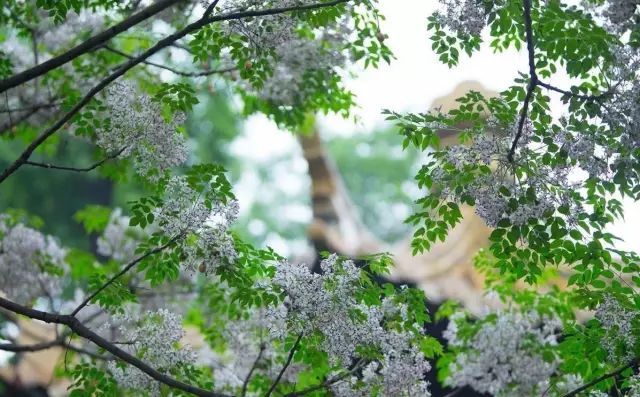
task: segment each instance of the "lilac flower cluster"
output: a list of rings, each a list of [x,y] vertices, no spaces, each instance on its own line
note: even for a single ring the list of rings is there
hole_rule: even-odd
[[[605,331],[605,335],[602,341],[603,346],[607,351],[609,355],[609,359],[614,362],[625,362],[633,358],[634,347],[637,342],[633,333],[634,324],[638,319],[640,313],[631,310],[624,307],[612,295],[606,295],[603,300],[597,308],[595,316]]]
[[[482,1],[474,0],[440,0],[443,10],[435,13],[436,18],[442,26],[458,34],[466,36],[478,36],[486,25],[486,13]]]
[[[470,338],[460,336],[459,328],[464,320],[464,315],[458,314],[453,316],[444,335],[452,347],[461,349],[450,366],[450,374],[446,381],[449,386],[460,387],[467,385],[482,393],[488,393],[494,396],[531,396],[538,395],[546,389],[546,382],[554,373],[558,365],[557,361],[547,362],[542,356],[540,350],[557,344],[557,335],[562,326],[558,319],[544,316],[536,312],[521,313],[513,311],[501,311],[496,313],[493,319],[483,321],[475,334]]]
[[[122,346],[126,350],[163,372],[170,372],[183,366],[193,364],[197,358],[189,346],[179,346],[184,334],[181,317],[169,312],[165,308],[154,312],[147,312],[139,314],[128,314],[116,319],[119,324],[118,331]],[[121,388],[145,392],[153,396],[160,396],[160,385],[154,380],[137,368],[114,361],[110,361],[107,365],[108,370],[113,376]]]
[[[0,216],[0,291],[10,299],[20,302],[29,302],[38,297],[45,295],[54,295],[60,291],[60,278],[54,274],[65,270],[67,266],[65,260],[66,250],[62,248],[53,237],[44,234],[21,223],[11,225],[6,216]]]
[[[364,369],[365,376],[361,379],[355,376],[335,386],[337,394],[347,396],[370,395],[372,390],[379,389],[383,395],[395,395],[399,396],[420,395],[429,396],[428,385],[423,379],[423,374],[431,369],[423,353],[415,346],[416,335],[421,335],[423,331],[418,327],[408,330],[387,329],[384,324],[391,313],[383,308],[389,307],[389,301],[381,307],[364,305],[356,300],[356,293],[361,277],[360,270],[351,260],[341,260],[335,254],[321,262],[322,274],[312,273],[307,267],[283,262],[277,268],[273,283],[284,290],[288,296],[285,301],[286,313],[281,310],[269,312],[274,315],[273,322],[285,315],[289,333],[308,335],[319,332],[323,337],[321,347],[327,354],[331,365],[346,367],[358,356],[357,349],[365,346],[379,348],[382,359],[370,361]]]
[[[137,173],[145,178],[156,180],[165,170],[184,163],[188,157],[185,137],[177,131],[179,126],[185,122],[185,115],[179,112],[174,114],[171,120],[166,120],[162,113],[160,104],[147,95],[139,92],[129,83],[117,82],[108,87],[106,96],[107,118],[110,122],[97,132],[97,145],[109,153],[117,153],[121,151],[120,157],[128,157],[132,159]]]

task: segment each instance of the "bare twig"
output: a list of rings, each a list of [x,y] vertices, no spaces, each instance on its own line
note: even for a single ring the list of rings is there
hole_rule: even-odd
[[[0,344],[0,350],[17,353],[34,352],[45,350],[56,347],[60,347],[81,354],[97,359],[107,361],[112,360],[112,358],[107,356],[103,356],[94,352],[75,346],[70,343],[65,342],[65,338],[69,335],[65,335],[46,342],[41,342],[27,345],[23,345],[12,343],[6,343]]]
[[[535,64],[534,42],[532,30],[531,5],[531,0],[523,0],[523,6],[524,10],[523,15],[525,27],[525,38],[527,46],[529,70],[529,81],[524,102],[520,114],[520,116],[516,133],[510,149],[506,158],[511,162],[513,162],[515,152],[517,148],[518,142],[522,134],[528,111],[529,104],[533,96],[534,91],[539,81],[536,73]]]
[[[214,74],[218,74],[227,73],[236,70],[236,67],[229,67],[220,69],[216,69],[204,70],[196,72],[190,72],[178,70],[169,66],[148,61],[145,61],[141,63],[151,66],[162,69],[167,70],[177,75],[187,77],[194,77],[209,76]],[[134,60],[135,56],[125,53],[117,49],[104,45],[106,46],[102,47],[109,51],[126,58]]]
[[[273,392],[279,383],[282,377],[287,369],[291,363],[294,355],[296,351],[303,336],[303,333],[300,333],[297,338],[292,348],[289,353],[286,361],[284,365],[281,369],[277,377],[265,395],[265,397],[269,397]]]
[[[246,395],[248,384],[258,364],[261,359],[266,348],[266,344],[262,343],[260,345],[260,350],[254,362],[243,383],[241,395],[242,397],[246,396]]]
[[[37,162],[27,161],[23,164],[43,168],[61,170],[79,172],[88,172],[92,170],[97,168],[108,161],[114,159],[120,155],[126,148],[126,146],[118,151],[91,165],[90,166],[78,168],[78,167],[63,166],[53,165],[55,164]]]
[[[13,108],[4,108],[0,109],[0,113],[4,113],[19,112],[37,110],[49,108],[52,108],[60,106],[60,105],[61,104],[53,102],[55,103],[45,103],[28,106],[19,107]]]
[[[283,397],[297,397],[302,396],[321,389],[326,388],[343,380],[352,375],[365,365],[368,361],[360,359],[354,364],[352,368],[345,372],[317,385],[309,387],[300,391],[289,393]]]
[[[608,91],[604,93],[597,95],[585,95],[571,92],[571,91],[564,90],[542,81],[538,81],[538,85],[540,86],[564,95],[580,99],[587,101],[599,101],[604,99],[612,95],[612,91]]]
[[[73,311],[70,316],[74,317],[85,307],[101,292],[134,267],[143,260],[150,256],[160,252],[167,248],[177,240],[177,239],[182,236],[178,235],[169,240],[168,242],[147,252],[139,257],[133,260],[128,264],[119,272],[113,276],[99,288],[81,302]]]
[[[203,12],[203,17],[208,17],[212,13],[214,9],[217,5],[219,1],[220,0],[214,0],[206,9],[204,13]]]
[[[636,358],[627,364],[618,368],[611,372],[603,375],[579,387],[568,393],[563,395],[562,397],[572,397],[577,395],[582,392],[607,379],[618,376],[621,373],[627,369],[640,363],[639,359]]]
[[[23,114],[15,120],[10,116],[10,120],[4,125],[0,128],[0,135],[2,135],[6,132],[9,131],[16,126],[25,121],[35,114],[39,111],[40,111],[40,108],[36,109],[34,109],[27,112]]]

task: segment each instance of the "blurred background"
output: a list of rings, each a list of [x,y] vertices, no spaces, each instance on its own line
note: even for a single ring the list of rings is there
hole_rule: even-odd
[[[455,298],[476,313],[483,308],[482,280],[472,267],[472,257],[486,242],[489,231],[474,214],[472,208],[465,208],[465,219],[446,240],[424,255],[413,257],[410,250],[411,228],[402,221],[413,211],[413,201],[422,195],[412,178],[421,165],[421,154],[412,149],[402,150],[402,138],[391,124],[384,121],[382,110],[423,112],[435,107],[452,108],[455,99],[471,89],[490,94],[507,88],[520,71],[526,71],[526,57],[520,53],[495,54],[486,48],[471,59],[462,57],[459,67],[452,69],[439,63],[431,48],[426,26],[427,16],[433,12],[437,3],[418,0],[382,1],[380,6],[387,19],[380,25],[396,58],[392,63],[373,70],[351,70],[347,85],[356,94],[358,106],[349,120],[330,115],[318,116],[300,131],[282,131],[264,116],[242,117],[238,100],[217,78],[200,78],[199,103],[188,118],[187,129],[192,149],[191,163],[218,162],[227,168],[240,204],[241,216],[235,232],[259,247],[269,246],[295,261],[312,263],[318,251],[328,250],[352,256],[385,251],[394,255],[396,265],[391,279],[418,284],[433,303]],[[57,236],[69,246],[91,250],[96,236],[86,236],[80,225],[73,220],[73,214],[90,203],[127,208],[127,202],[139,196],[136,185],[125,180],[116,184],[90,173],[69,173],[23,167],[16,176],[7,180],[0,196],[0,208],[22,208],[45,220],[44,231]],[[49,351],[25,357],[27,368],[20,374],[25,382],[48,383],[56,356]],[[52,163],[67,163],[71,157],[79,164],[91,162],[91,147],[69,140],[52,153]],[[640,222],[640,207],[628,203],[626,221],[618,223],[613,231],[625,239],[625,248],[639,250],[640,244],[630,228]],[[8,164],[19,148],[17,143],[3,143],[0,147],[0,164]],[[570,83],[561,76],[550,82],[559,87]],[[168,80],[176,78],[167,71],[162,77]]]

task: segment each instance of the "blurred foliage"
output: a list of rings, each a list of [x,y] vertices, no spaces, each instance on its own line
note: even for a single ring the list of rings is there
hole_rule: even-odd
[[[195,106],[187,121],[187,131],[193,151],[190,163],[220,163],[230,170],[232,180],[236,183],[249,176],[251,188],[257,193],[251,203],[242,203],[243,215],[237,225],[239,235],[260,246],[280,244],[297,253],[306,246],[305,231],[311,219],[309,189],[310,183],[301,151],[297,150],[269,160],[268,164],[260,164],[252,159],[230,156],[229,145],[241,132],[241,119],[233,107],[231,93],[212,84],[209,89],[198,94],[199,104]],[[411,179],[416,170],[417,156],[414,152],[402,152],[401,139],[394,129],[381,129],[368,134],[355,134],[351,136],[338,136],[327,139],[325,145],[338,168],[362,221],[379,238],[392,242],[409,234],[409,228],[402,221],[411,212],[412,198],[416,196]],[[21,208],[45,220],[45,232],[55,235],[74,246],[85,249],[92,245],[73,215],[87,204],[127,207],[127,202],[137,199],[141,193],[140,187],[122,180],[115,186],[110,180],[101,178],[99,172],[83,173],[71,173],[24,166],[19,172],[22,177],[6,180],[10,194],[0,196],[0,207],[5,208]],[[64,138],[50,158],[51,164],[82,166],[95,162],[90,144]],[[5,166],[20,148],[14,140],[0,145],[0,168]],[[288,182],[277,181],[284,175],[288,176]],[[59,197],[66,197],[64,203],[59,202]],[[110,172],[107,166],[102,172]]]

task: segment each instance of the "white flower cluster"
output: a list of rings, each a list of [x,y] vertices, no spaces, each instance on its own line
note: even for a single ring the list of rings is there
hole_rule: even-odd
[[[546,383],[557,368],[558,362],[546,362],[540,353],[541,348],[557,345],[557,332],[562,327],[558,319],[546,317],[534,312],[522,314],[512,311],[495,312],[495,319],[484,321],[474,336],[464,339],[459,336],[460,316],[453,316],[444,335],[452,347],[460,350],[450,368],[450,374],[445,383],[453,387],[461,387],[467,385],[479,392],[501,397],[512,396],[538,396],[546,387]]]
[[[185,256],[184,263],[187,268],[193,271],[197,270],[208,275],[222,263],[234,263],[237,255],[229,229],[237,219],[239,212],[239,206],[237,200],[231,200],[225,204],[219,201],[213,202],[210,209],[204,201],[202,195],[189,186],[184,176],[171,176],[165,191],[165,200],[155,214],[156,223],[166,235],[173,236],[190,234],[196,237],[195,240],[188,238],[184,245]]]
[[[135,250],[141,241],[148,237],[148,233],[138,227],[133,227],[129,226],[130,218],[122,214],[121,208],[116,208],[112,212],[108,223],[103,233],[97,240],[97,252],[101,255],[112,258],[117,261],[123,262],[127,262],[135,258]]]
[[[307,94],[308,89],[304,81],[305,74],[310,71],[325,71],[344,66],[347,60],[345,53],[340,48],[345,38],[337,34],[325,34],[321,38],[314,40],[295,38],[288,41],[275,49],[276,59],[273,74],[267,79],[259,93],[260,99],[283,105],[292,105],[303,99]],[[345,28],[345,37],[349,31]]]
[[[361,377],[353,376],[333,385],[332,389],[337,396],[352,397],[364,397],[378,394],[382,396],[430,396],[431,394],[428,388],[429,384],[423,380],[424,374],[432,368],[423,355],[413,343],[409,334],[391,332],[381,342],[381,348],[384,352],[382,360],[372,361],[363,368]]]
[[[282,305],[275,307],[256,309],[250,312],[244,319],[228,321],[222,334],[225,340],[225,351],[221,353],[213,353],[214,381],[217,388],[232,391],[241,388],[250,371],[254,368],[253,376],[263,375],[275,381],[281,368],[278,358],[282,359],[284,353],[277,350],[277,341],[274,335],[281,335],[285,332],[286,326],[285,320],[286,314],[286,308]],[[303,367],[297,363],[291,363],[283,375],[282,381],[295,382],[298,374]],[[273,311],[280,311],[280,314],[274,315]]]
[[[482,1],[474,0],[439,0],[443,7],[443,12],[436,12],[435,15],[438,21],[443,27],[447,28],[456,33],[467,36],[469,35],[478,36],[486,24],[486,14]]]
[[[289,15],[285,14],[276,14],[274,15],[269,15],[254,19],[239,19],[227,21],[223,25],[224,31],[229,35],[236,35],[244,38],[254,52],[268,52],[289,41],[295,37],[295,29],[297,26],[297,20]],[[234,12],[265,9],[266,8],[281,8],[302,5],[310,1],[288,0],[277,0],[269,2],[262,0],[234,0],[224,5],[226,12]]]
[[[160,371],[168,373],[195,362],[196,356],[189,346],[179,346],[184,334],[181,317],[163,309],[153,312],[146,312],[139,315],[127,315],[116,319],[120,324],[119,329],[122,345],[121,347]],[[140,370],[132,366],[122,364],[111,360],[106,366],[121,388],[148,392],[151,396],[160,396],[160,389],[158,383]]]
[[[604,14],[609,20],[613,26],[629,26],[631,21],[629,21],[635,13],[640,4],[640,0],[610,0],[605,3],[606,7]]]
[[[585,382],[582,376],[574,374],[566,374],[561,377],[556,383],[555,391],[555,395],[559,397],[564,395],[582,386]]]
[[[496,227],[501,220],[506,219],[513,225],[526,224],[529,220],[543,218],[545,214],[553,211],[561,205],[567,205],[571,210],[566,221],[573,226],[577,221],[577,217],[583,210],[570,198],[570,194],[575,188],[575,182],[571,183],[568,178],[570,167],[552,167],[540,165],[537,175],[530,175],[525,179],[519,179],[513,175],[513,165],[507,158],[515,131],[505,131],[491,118],[487,123],[488,132],[477,136],[470,145],[456,145],[444,149],[443,160],[452,165],[458,173],[481,166],[491,167],[491,173],[477,173],[471,182],[465,182],[460,191],[449,188],[452,174],[441,167],[434,168],[431,173],[431,177],[442,189],[440,194],[443,199],[459,201],[462,196],[472,197],[476,207],[476,213],[491,227]],[[516,164],[520,158],[527,156],[530,150],[527,146],[531,141],[532,132],[530,124],[526,123],[515,154]],[[513,198],[518,199],[527,195],[527,190],[533,190],[536,195],[535,200],[524,203],[520,201],[515,209],[509,206],[509,200]],[[506,190],[507,194],[502,193]]]
[[[616,82],[612,94],[607,99],[606,106],[603,106],[604,112],[603,119],[612,129],[621,131],[620,144],[622,148],[630,149],[637,148],[640,144],[640,87],[638,80],[640,69],[640,51],[631,47],[617,46],[612,49],[614,54],[615,62],[611,72],[611,79]],[[627,157],[616,158],[614,162],[627,161]]]
[[[571,134],[567,131],[561,131],[555,138],[557,144],[567,152],[568,156],[576,162],[576,166],[583,170],[591,177],[606,178],[610,176],[609,167],[609,161],[610,153],[602,153],[602,157],[598,155],[601,148],[596,142],[594,137],[584,134],[579,133]]]
[[[132,157],[136,172],[141,176],[155,180],[160,173],[170,168],[184,163],[187,158],[187,148],[184,136],[177,131],[178,126],[184,123],[185,115],[181,113],[174,114],[172,119],[167,121],[162,114],[160,103],[154,101],[147,95],[139,92],[129,83],[116,82],[107,89],[106,99],[107,113],[110,123],[106,128],[101,128],[97,133],[97,145],[109,153],[116,153],[122,150],[121,157]]]
[[[633,353],[636,342],[633,331],[633,323],[639,318],[639,313],[623,307],[612,295],[606,295],[597,308],[595,316],[601,324],[606,333],[603,339],[602,344],[609,354],[609,359],[615,362],[626,361],[633,358]]]
[[[423,374],[431,368],[422,352],[412,343],[422,330],[403,331],[385,329],[385,311],[382,307],[366,306],[356,301],[357,286],[360,281],[360,269],[350,260],[340,260],[337,256],[333,255],[321,262],[322,274],[313,273],[305,266],[295,265],[285,262],[279,264],[272,282],[283,289],[287,295],[285,303],[288,312],[274,311],[274,316],[281,316],[286,314],[289,331],[296,334],[310,334],[319,331],[323,337],[321,348],[327,353],[331,364],[346,367],[357,357],[356,350],[359,346],[377,347],[384,359],[369,363],[367,367],[367,378],[360,381],[354,376],[347,383],[339,385],[340,395],[367,395],[367,391],[380,386],[384,395],[428,395],[427,384],[423,380]]]
[[[302,101],[311,89],[310,84],[303,82],[306,74],[312,71],[326,73],[331,70],[342,67],[347,63],[348,59],[344,49],[352,32],[348,25],[348,15],[335,23],[317,30],[314,39],[304,38],[297,32],[299,22],[297,18],[289,14],[280,14],[249,20],[240,19],[227,22],[224,26],[226,34],[242,37],[255,57],[266,57],[273,66],[273,71],[261,87],[257,88],[257,95],[262,99],[278,105],[293,105]],[[231,4],[230,8],[234,10],[264,8],[264,1],[241,0]],[[311,2],[296,0],[276,0],[268,7],[288,7],[300,5]],[[246,87],[251,92],[254,87]],[[250,62],[244,67],[251,67]]]
[[[47,295],[55,295],[60,290],[60,279],[50,272],[53,270],[58,271],[64,271],[67,266],[65,262],[66,251],[58,245],[55,239],[20,223],[12,226],[8,224],[7,218],[3,216],[0,220],[0,292],[4,293],[9,298],[18,302],[29,302],[40,296]]]
[[[628,390],[626,394],[626,397],[640,397],[640,374],[634,374],[634,375],[627,379],[628,385]]]

